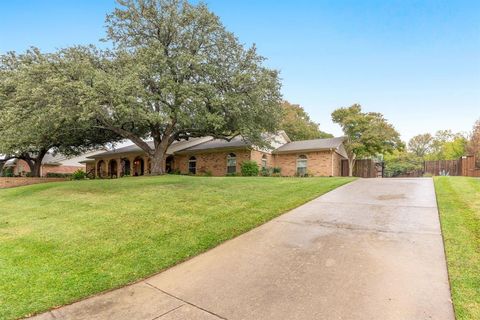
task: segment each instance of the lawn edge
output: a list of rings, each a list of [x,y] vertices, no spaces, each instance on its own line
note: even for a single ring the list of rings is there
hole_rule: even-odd
[[[457,313],[455,303],[452,294],[452,283],[450,275],[450,271],[448,261],[448,256],[446,250],[446,245],[444,235],[444,231],[440,209],[438,198],[437,188],[435,182],[437,178],[433,177],[432,176],[432,181],[434,186],[435,198],[437,209],[437,213],[439,221],[442,240],[445,259],[445,263],[447,272],[447,276],[449,287],[450,300],[452,305],[453,310],[455,319],[457,319]]]
[[[252,231],[277,218],[286,214],[295,209],[312,201],[333,191],[346,186],[361,179],[362,178],[350,177],[336,177],[339,178],[352,178],[351,180],[344,183],[335,188],[324,193],[305,200],[300,203],[296,206],[288,209],[278,215],[255,226],[250,229],[231,238],[221,242],[214,246],[187,258],[179,261],[170,266],[144,277],[128,283],[89,295],[82,298],[63,305],[57,306],[41,311],[23,316],[16,319],[21,320],[26,319],[49,312],[95,297],[129,286],[137,284],[162,273],[181,264],[208,252],[220,246]],[[69,181],[62,181],[60,182],[51,182],[54,183],[63,183]],[[324,177],[327,178],[336,178],[334,177]],[[4,188],[8,190],[13,188]],[[19,186],[22,187],[29,187],[27,186]]]

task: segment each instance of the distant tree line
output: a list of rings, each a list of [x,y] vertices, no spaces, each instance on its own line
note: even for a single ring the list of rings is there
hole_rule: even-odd
[[[466,155],[476,155],[480,157],[480,120],[478,120],[470,133],[455,133],[450,130],[441,130],[432,135],[428,133],[417,135],[410,139],[405,150],[398,150],[384,157],[387,176],[394,176],[403,175],[413,171],[422,170],[424,161],[439,160],[454,160]]]

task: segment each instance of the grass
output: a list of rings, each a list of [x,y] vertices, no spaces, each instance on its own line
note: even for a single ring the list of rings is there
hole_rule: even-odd
[[[480,319],[480,179],[464,177],[434,177],[438,202],[447,258],[452,294],[457,320]]]
[[[231,177],[217,178],[177,176],[164,176],[40,184],[31,186],[0,190],[0,319],[12,319],[44,311],[108,289],[115,288],[148,276],[209,249],[228,239],[235,237],[287,211],[352,180],[348,178],[239,178]]]

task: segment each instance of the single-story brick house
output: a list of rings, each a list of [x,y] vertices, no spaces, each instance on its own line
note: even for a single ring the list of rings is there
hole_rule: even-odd
[[[105,150],[94,151],[80,155],[80,156],[69,157],[59,153],[55,154],[48,152],[42,160],[42,165],[40,169],[40,176],[45,177],[50,173],[59,174],[71,174],[78,170],[85,170],[85,165],[83,162],[86,158],[100,152],[104,152]],[[4,169],[11,168],[14,176],[25,176],[31,171],[26,161],[19,159],[11,159],[5,162]]]
[[[228,174],[240,173],[242,161],[251,160],[256,161],[261,168],[280,168],[280,175],[285,176],[303,175],[324,176],[341,176],[341,160],[346,158],[346,153],[343,145],[344,137],[298,141],[292,142],[285,132],[281,131],[277,135],[269,136],[266,141],[271,145],[271,149],[262,149],[247,144],[240,136],[229,141],[207,137],[197,138],[175,142],[168,148],[165,166],[166,172],[178,172],[188,174],[210,174],[214,176],[224,176]],[[126,175],[141,176],[150,172],[150,162],[147,155],[137,146],[133,144],[128,146],[87,157],[89,160],[84,161],[87,172],[94,171],[96,176],[101,178],[122,176]],[[149,144],[154,144],[150,140]]]

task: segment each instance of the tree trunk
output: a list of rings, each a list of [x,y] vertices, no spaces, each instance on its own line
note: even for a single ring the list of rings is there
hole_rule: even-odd
[[[351,158],[349,156],[348,160],[349,164],[349,177],[352,177],[353,176],[353,172],[356,160],[355,157]]]
[[[162,141],[160,144],[158,144],[153,154],[149,156],[151,163],[151,175],[161,175],[165,174],[166,153],[168,146],[167,144]]]
[[[37,158],[34,162],[33,169],[31,172],[31,175],[34,177],[40,177],[41,175],[41,170],[42,160],[39,160],[38,162]]]
[[[3,175],[3,169],[6,162],[7,161],[0,161],[0,177],[4,176]]]
[[[33,177],[40,177],[41,171],[42,161],[48,150],[41,149],[35,158],[33,158],[29,155],[25,155],[18,158],[23,160],[28,164],[30,171],[30,175]]]

